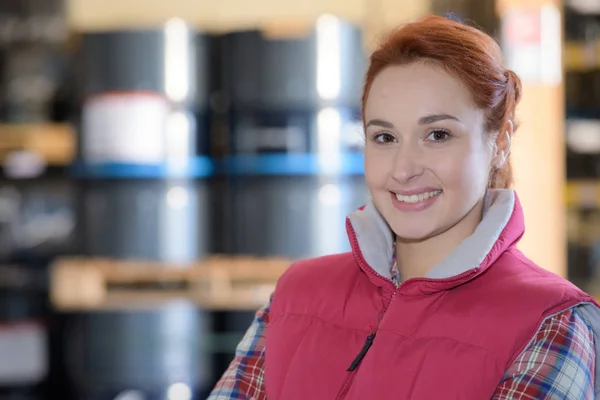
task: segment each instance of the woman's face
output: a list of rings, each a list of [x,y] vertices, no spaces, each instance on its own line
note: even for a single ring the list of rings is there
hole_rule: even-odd
[[[445,232],[464,221],[470,220],[475,228],[480,216],[470,215],[478,212],[487,186],[493,154],[493,149],[484,130],[484,113],[474,105],[467,89],[459,81],[437,66],[421,63],[388,67],[374,79],[365,108],[366,141],[365,160],[365,177],[375,205],[398,237],[410,241],[421,241]]]

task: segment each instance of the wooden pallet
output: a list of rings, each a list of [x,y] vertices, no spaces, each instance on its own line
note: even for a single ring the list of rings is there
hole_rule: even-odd
[[[69,165],[74,159],[76,147],[76,136],[73,128],[70,124],[48,123],[43,123],[37,124],[34,123],[30,124],[0,124],[0,160],[4,160],[9,155],[14,152],[26,151],[34,153],[40,156],[48,165],[64,166]]]
[[[278,279],[292,261],[286,259],[215,256],[190,265],[171,265],[141,261],[127,261],[96,258],[63,258],[54,262],[51,268],[50,287],[50,298],[55,309],[65,311],[90,310],[121,310],[145,308],[152,308],[168,303],[181,300],[190,301],[203,308],[214,310],[254,310],[267,303]]]

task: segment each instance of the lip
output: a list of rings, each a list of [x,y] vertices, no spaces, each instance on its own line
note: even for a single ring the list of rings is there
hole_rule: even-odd
[[[432,191],[441,190],[433,188],[420,188],[415,190],[409,191],[395,191],[390,193],[391,198],[394,206],[398,211],[405,212],[415,212],[422,211],[432,206],[438,199],[443,193],[443,192],[435,196],[416,203],[408,203],[400,201],[396,198],[396,193],[404,196],[415,195]]]
[[[424,193],[440,190],[442,190],[441,189],[433,187],[422,187],[418,188],[409,190],[391,190],[391,192],[404,196],[417,195]]]

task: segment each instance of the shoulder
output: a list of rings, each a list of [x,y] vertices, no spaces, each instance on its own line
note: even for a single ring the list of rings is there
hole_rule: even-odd
[[[308,284],[313,285],[317,282],[328,283],[332,281],[337,281],[347,275],[352,273],[352,265],[355,265],[353,253],[349,252],[296,261],[283,273],[278,282],[278,287],[293,285],[295,286]]]
[[[511,268],[511,272],[519,274],[526,278],[536,278],[532,280],[524,279],[526,284],[529,280],[529,282],[533,283],[549,281],[553,281],[562,284],[566,286],[575,288],[576,286],[566,279],[550,271],[539,266],[519,250],[514,248],[502,255],[497,262],[505,267]]]
[[[597,302],[567,280],[549,271],[542,269],[518,251],[510,250],[503,254],[492,267],[476,279],[473,283],[457,288],[457,292],[463,294],[460,298],[460,306],[472,308],[470,304],[474,299],[480,299],[481,312],[477,314],[481,321],[485,321],[481,329],[485,329],[486,337],[503,342],[506,338],[506,332],[498,329],[499,324],[511,323],[511,339],[516,346],[510,346],[510,352],[502,356],[508,363],[524,350],[543,324],[560,319],[559,315],[573,307],[586,304],[597,310]]]
[[[275,288],[271,311],[271,315],[280,315],[283,309],[286,312],[303,313],[319,308],[323,302],[328,301],[331,309],[337,309],[341,306],[336,303],[348,295],[348,288],[355,286],[357,282],[356,275],[361,272],[354,259],[352,253],[338,254],[304,260],[295,263],[286,270],[279,279]]]
[[[514,292],[527,294],[519,297],[523,300],[533,299],[539,299],[543,301],[554,301],[558,308],[553,312],[559,312],[580,302],[588,302],[595,303],[594,299],[568,280],[539,266],[517,249],[513,249],[503,254],[497,261],[497,265],[492,270],[493,279],[497,284],[499,289],[506,293]]]

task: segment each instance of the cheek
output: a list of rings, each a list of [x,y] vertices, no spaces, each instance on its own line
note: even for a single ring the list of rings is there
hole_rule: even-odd
[[[374,151],[367,148],[365,152],[365,161],[364,163],[365,167],[364,174],[366,183],[370,190],[372,190],[386,186],[387,184],[390,168],[390,164],[387,157],[379,152]]]
[[[462,152],[455,153],[438,166],[438,171],[442,171],[444,184],[450,188],[471,191],[480,191],[481,188],[486,186],[489,173],[490,160],[488,152],[482,147],[469,148]]]

